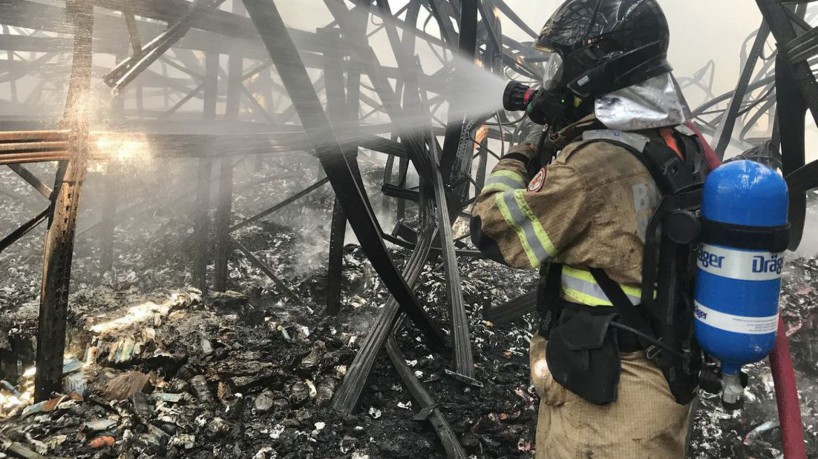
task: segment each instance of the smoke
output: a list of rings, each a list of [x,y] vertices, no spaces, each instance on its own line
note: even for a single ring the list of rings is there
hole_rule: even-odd
[[[808,195],[807,211],[803,234],[801,242],[795,253],[801,256],[808,257],[818,257],[818,231],[814,230],[818,227],[818,191],[810,191]]]
[[[209,216],[215,217],[222,160],[234,161],[234,221],[249,217],[298,192],[324,176],[317,162],[307,154],[314,143],[358,144],[365,138],[407,135],[444,126],[451,118],[486,116],[499,109],[506,80],[480,67],[471,58],[452,53],[442,43],[358,8],[352,18],[367,36],[362,49],[347,39],[315,41],[315,32],[336,20],[322,0],[276,1],[299,48],[318,96],[326,104],[328,77],[361,94],[358,111],[333,122],[333,129],[317,139],[307,139],[261,43],[192,29],[179,47],[173,48],[114,98],[101,77],[130,54],[130,45],[121,13],[98,7],[95,33],[92,130],[110,134],[96,141],[98,153],[120,158],[117,162],[93,161],[82,200],[77,247],[77,280],[92,282],[98,273],[102,215],[106,196],[118,191],[115,267],[153,278],[179,280],[189,268],[200,157],[212,157]],[[673,36],[670,58],[680,75],[690,74],[712,58],[718,62],[715,90],[727,90],[736,83],[740,43],[761,22],[754,8],[747,8],[737,0],[677,2],[662,0],[671,24]],[[52,39],[50,52],[8,54],[0,51],[0,71],[26,69],[25,77],[0,79],[0,117],[31,120],[40,128],[55,128],[61,119],[70,68],[71,37],[51,30],[39,30],[36,36]],[[283,277],[302,278],[325,265],[333,200],[327,184],[321,190],[276,212],[250,231],[234,235],[260,251],[284,236],[266,233],[292,231],[293,258],[281,271]],[[40,211],[41,198],[9,172],[1,176],[0,191],[23,200],[2,196],[12,211],[4,221],[20,223]],[[399,106],[412,106],[403,96],[406,85],[420,87],[421,99],[430,106],[416,112],[387,113],[377,83],[366,70],[375,59],[383,69],[388,91],[395,95]],[[381,194],[382,175],[372,174],[366,178],[367,192],[384,230],[389,233],[396,223],[395,201]],[[66,3],[53,0],[18,4],[19,13],[68,31],[66,16],[53,13]],[[509,4],[536,32],[560,1],[554,0],[534,3],[522,0],[509,0]],[[230,94],[231,56],[205,53],[204,44],[225,51],[240,49],[244,56],[240,69],[244,79],[237,110]],[[817,250],[814,204],[800,253],[813,255]],[[215,101],[206,102],[207,90],[200,87],[207,66],[218,66]],[[382,170],[386,155],[361,148],[359,154],[369,171]],[[145,44],[165,29],[162,23],[139,19],[140,37]],[[341,54],[340,73],[323,75],[323,52]],[[523,43],[533,39],[502,16],[503,33]],[[387,30],[394,27],[404,46],[413,41],[412,51],[404,56],[395,53]],[[436,23],[422,7],[419,21],[430,36],[441,36]],[[33,267],[41,254],[40,234],[30,234],[39,243],[25,246]],[[54,165],[30,166],[47,183],[54,174]],[[729,25],[714,15],[689,15],[689,11],[731,12]],[[155,274],[139,268],[139,258],[149,256],[156,261]],[[2,34],[24,36],[33,30],[9,28]],[[274,246],[265,254],[268,263],[279,263]],[[359,85],[350,78],[354,70],[363,70]],[[394,12],[407,4],[406,0],[391,3]],[[163,267],[168,263],[182,272],[180,276]],[[489,146],[500,154],[500,144],[491,139]],[[221,8],[230,12],[235,6],[228,0]],[[11,259],[0,258],[6,268]],[[347,243],[355,239],[349,230]]]

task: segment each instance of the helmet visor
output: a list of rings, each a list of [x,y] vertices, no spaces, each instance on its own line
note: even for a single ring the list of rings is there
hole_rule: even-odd
[[[553,52],[548,55],[548,59],[545,65],[542,86],[545,90],[552,90],[557,87],[562,78],[563,72],[563,59],[558,53]]]

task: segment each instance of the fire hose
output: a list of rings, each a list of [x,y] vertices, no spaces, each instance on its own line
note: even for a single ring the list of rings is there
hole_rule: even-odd
[[[780,317],[774,350],[768,355],[774,382],[774,386],[782,436],[784,459],[802,459],[807,457],[804,439],[803,425],[800,408],[795,375],[783,318]],[[720,166],[720,161],[710,145],[692,122],[686,125],[697,134],[705,150],[705,158],[708,165],[711,169]]]

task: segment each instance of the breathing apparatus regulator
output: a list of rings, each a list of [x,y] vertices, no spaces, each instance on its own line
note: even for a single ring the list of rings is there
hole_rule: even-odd
[[[506,87],[503,97],[503,107],[509,111],[525,111],[529,119],[536,124],[546,126],[553,130],[561,128],[575,120],[577,116],[571,116],[572,112],[582,104],[582,100],[574,96],[565,85],[561,85],[562,73],[562,60],[558,53],[552,53],[549,57],[545,71],[542,85],[538,88],[533,88],[517,81],[510,81]]]
[[[686,168],[685,160],[662,144],[663,154],[651,154],[658,144],[648,140],[633,151],[646,164],[664,193],[659,223],[664,235],[652,245],[646,240],[646,261],[666,276],[664,294],[659,279],[644,280],[642,307],[649,319],[657,319],[655,311],[645,310],[656,304],[665,318],[685,315],[678,323],[694,323],[683,331],[668,329],[668,320],[654,334],[654,351],[685,340],[693,343],[676,357],[665,351],[663,371],[671,384],[672,358],[685,359],[693,396],[697,388],[721,395],[726,409],[740,407],[747,380],[740,367],[763,359],[772,351],[776,337],[783,256],[789,242],[787,183],[775,170],[748,160],[733,161],[713,170],[705,179],[677,180]],[[528,118],[552,134],[593,111],[593,99],[672,71],[665,58],[669,44],[669,29],[664,15],[656,0],[568,0],[550,17],[533,47],[548,53],[542,86],[534,88],[513,80],[508,83],[502,100],[507,111],[525,111]],[[682,250],[690,254],[689,282],[681,279],[680,270],[661,268],[676,263]],[[712,358],[700,366],[701,350]],[[659,247],[674,247],[667,257]],[[649,251],[659,257],[647,261]],[[681,187],[660,186],[662,181]],[[676,131],[691,131],[683,126]],[[657,293],[646,297],[644,291]],[[695,138],[693,132],[684,137]]]

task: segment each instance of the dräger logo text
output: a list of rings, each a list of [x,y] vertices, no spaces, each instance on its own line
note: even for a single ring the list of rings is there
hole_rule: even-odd
[[[772,273],[781,274],[784,262],[784,258],[776,254],[772,254],[769,258],[765,256],[754,256],[752,264],[752,273]]]
[[[703,249],[699,249],[698,259],[699,263],[705,268],[710,267],[718,268],[722,268],[725,257],[714,254]]]

